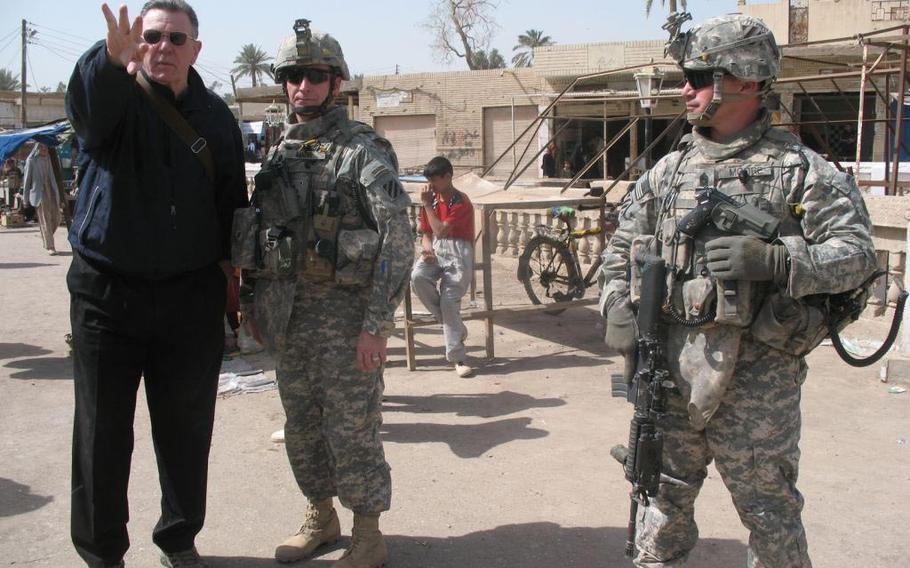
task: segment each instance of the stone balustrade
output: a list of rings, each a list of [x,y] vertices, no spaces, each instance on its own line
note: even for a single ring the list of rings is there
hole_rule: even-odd
[[[497,209],[492,218],[494,225],[491,232],[496,236],[493,254],[508,258],[517,258],[535,233],[535,228],[540,224],[556,229],[563,224],[551,215],[549,209],[531,210],[519,210]],[[880,279],[874,288],[869,302],[870,308],[866,316],[882,316],[887,311],[890,317],[891,309],[895,306],[898,295],[903,289],[904,276],[906,268],[906,253],[902,246],[898,248],[878,237],[875,241],[880,268],[888,273],[887,279]],[[578,240],[578,252],[579,260],[582,265],[589,265],[600,256],[602,249],[598,236],[588,236]],[[587,229],[597,225],[598,211],[576,211],[576,229]],[[412,204],[409,211],[410,223],[416,236],[420,209],[419,204]],[[876,235],[884,235],[886,227],[875,224],[874,231]],[[894,239],[899,241],[904,239],[905,232]]]
[[[558,219],[553,217],[548,209],[532,210],[519,210],[497,209],[492,216],[493,225],[492,232],[496,237],[493,253],[501,256],[517,258],[534,235],[537,226],[542,225],[555,229],[565,226]],[[579,260],[582,265],[589,265],[600,255],[602,248],[596,235],[578,239],[578,250]],[[586,211],[576,211],[576,229],[589,229],[597,225],[598,211]],[[409,220],[416,236],[418,226],[420,206],[413,203],[409,210]],[[477,229],[479,233],[479,214]]]

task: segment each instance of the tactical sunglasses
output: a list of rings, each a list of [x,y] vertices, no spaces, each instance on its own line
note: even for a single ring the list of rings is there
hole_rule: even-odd
[[[702,70],[694,70],[684,69],[684,76],[687,83],[693,88],[697,90],[714,84],[714,69]]]
[[[188,34],[184,32],[164,32],[152,29],[143,30],[142,36],[144,41],[148,44],[153,45],[159,43],[165,35],[168,37],[170,42],[175,46],[181,46],[185,44],[189,38]]]
[[[331,75],[331,71],[307,67],[294,67],[285,72],[284,77],[286,81],[296,84],[301,84],[305,78],[313,85],[323,83],[329,79]]]

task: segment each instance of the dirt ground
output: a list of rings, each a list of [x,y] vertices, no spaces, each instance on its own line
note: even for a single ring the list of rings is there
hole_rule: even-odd
[[[470,322],[469,350],[479,368],[475,378],[460,379],[443,364],[441,330],[431,327],[417,330],[419,372],[407,371],[400,332],[391,342],[391,361],[386,373],[383,435],[394,482],[393,509],[381,519],[394,567],[616,567],[628,565],[622,555],[628,511],[628,486],[618,465],[608,456],[610,446],[627,440],[630,406],[610,396],[608,377],[621,362],[600,343],[595,310],[579,307],[556,317],[539,314],[504,319],[495,326],[496,359],[484,363],[482,323]],[[72,420],[72,371],[63,337],[69,330],[65,273],[71,259],[69,252],[51,258],[42,252],[37,227],[0,231],[0,549],[0,566],[80,567],[68,536],[70,439]],[[879,379],[879,365],[857,370],[840,362],[830,347],[821,347],[809,357],[811,372],[804,389],[803,457],[799,486],[806,498],[804,516],[813,563],[822,568],[904,567],[910,554],[910,392],[893,395]],[[207,524],[196,543],[214,567],[273,566],[273,547],[298,527],[305,504],[291,476],[283,446],[270,443],[269,434],[282,426],[282,411],[276,391],[219,399],[211,458]],[[149,568],[159,565],[151,536],[160,498],[144,399],[137,410],[130,496],[132,546],[125,559],[128,567]],[[709,568],[744,566],[747,536],[714,469],[696,505],[701,537],[688,565]],[[526,301],[514,283],[514,263],[509,259],[497,259],[495,304],[518,305]],[[345,538],[308,566],[329,566],[349,541]],[[247,358],[253,365],[272,371],[268,358]],[[57,234],[58,250],[69,251],[62,228]],[[342,512],[343,529],[350,530],[350,514]]]

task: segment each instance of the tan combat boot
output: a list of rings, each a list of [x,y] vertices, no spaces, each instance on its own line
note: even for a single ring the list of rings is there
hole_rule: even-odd
[[[324,544],[334,544],[340,536],[340,524],[331,499],[308,504],[304,522],[297,533],[286,540],[275,549],[275,559],[279,562],[286,563],[301,560],[309,556],[320,546]]]
[[[387,566],[388,558],[387,549],[382,534],[378,528],[379,515],[365,515],[355,514],[352,532],[352,541],[350,547],[336,563],[332,564],[332,568],[382,568]]]

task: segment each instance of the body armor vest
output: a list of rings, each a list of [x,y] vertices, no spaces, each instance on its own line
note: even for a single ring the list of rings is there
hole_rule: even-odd
[[[716,309],[715,322],[744,328],[749,326],[771,284],[762,282],[717,282],[709,273],[706,266],[705,244],[715,238],[730,234],[709,221],[696,235],[690,237],[677,230],[681,220],[695,208],[698,202],[698,193],[708,187],[730,197],[733,201],[750,205],[780,221],[777,236],[801,235],[798,211],[788,201],[790,189],[799,186],[805,174],[804,160],[797,146],[785,144],[783,152],[768,152],[767,145],[759,144],[760,148],[748,147],[729,157],[718,160],[709,158],[689,139],[683,143],[677,163],[670,169],[672,176],[658,196],[656,243],[657,251],[669,264],[668,285],[671,305],[688,319],[697,319]],[[783,142],[787,134],[777,135],[776,131],[770,130],[764,134]]]
[[[356,134],[373,134],[372,128],[343,118],[344,109],[336,109],[317,120],[288,126],[280,142],[270,153],[262,169],[256,176],[256,188],[252,199],[254,212],[247,221],[255,226],[244,230],[235,218],[235,239],[243,239],[245,231],[250,253],[243,255],[241,267],[255,270],[256,278],[301,278],[309,282],[359,287],[369,284],[373,260],[379,248],[379,237],[362,189],[353,175],[348,173],[346,160],[350,154],[347,144]],[[319,133],[320,121],[328,122],[328,128]]]

